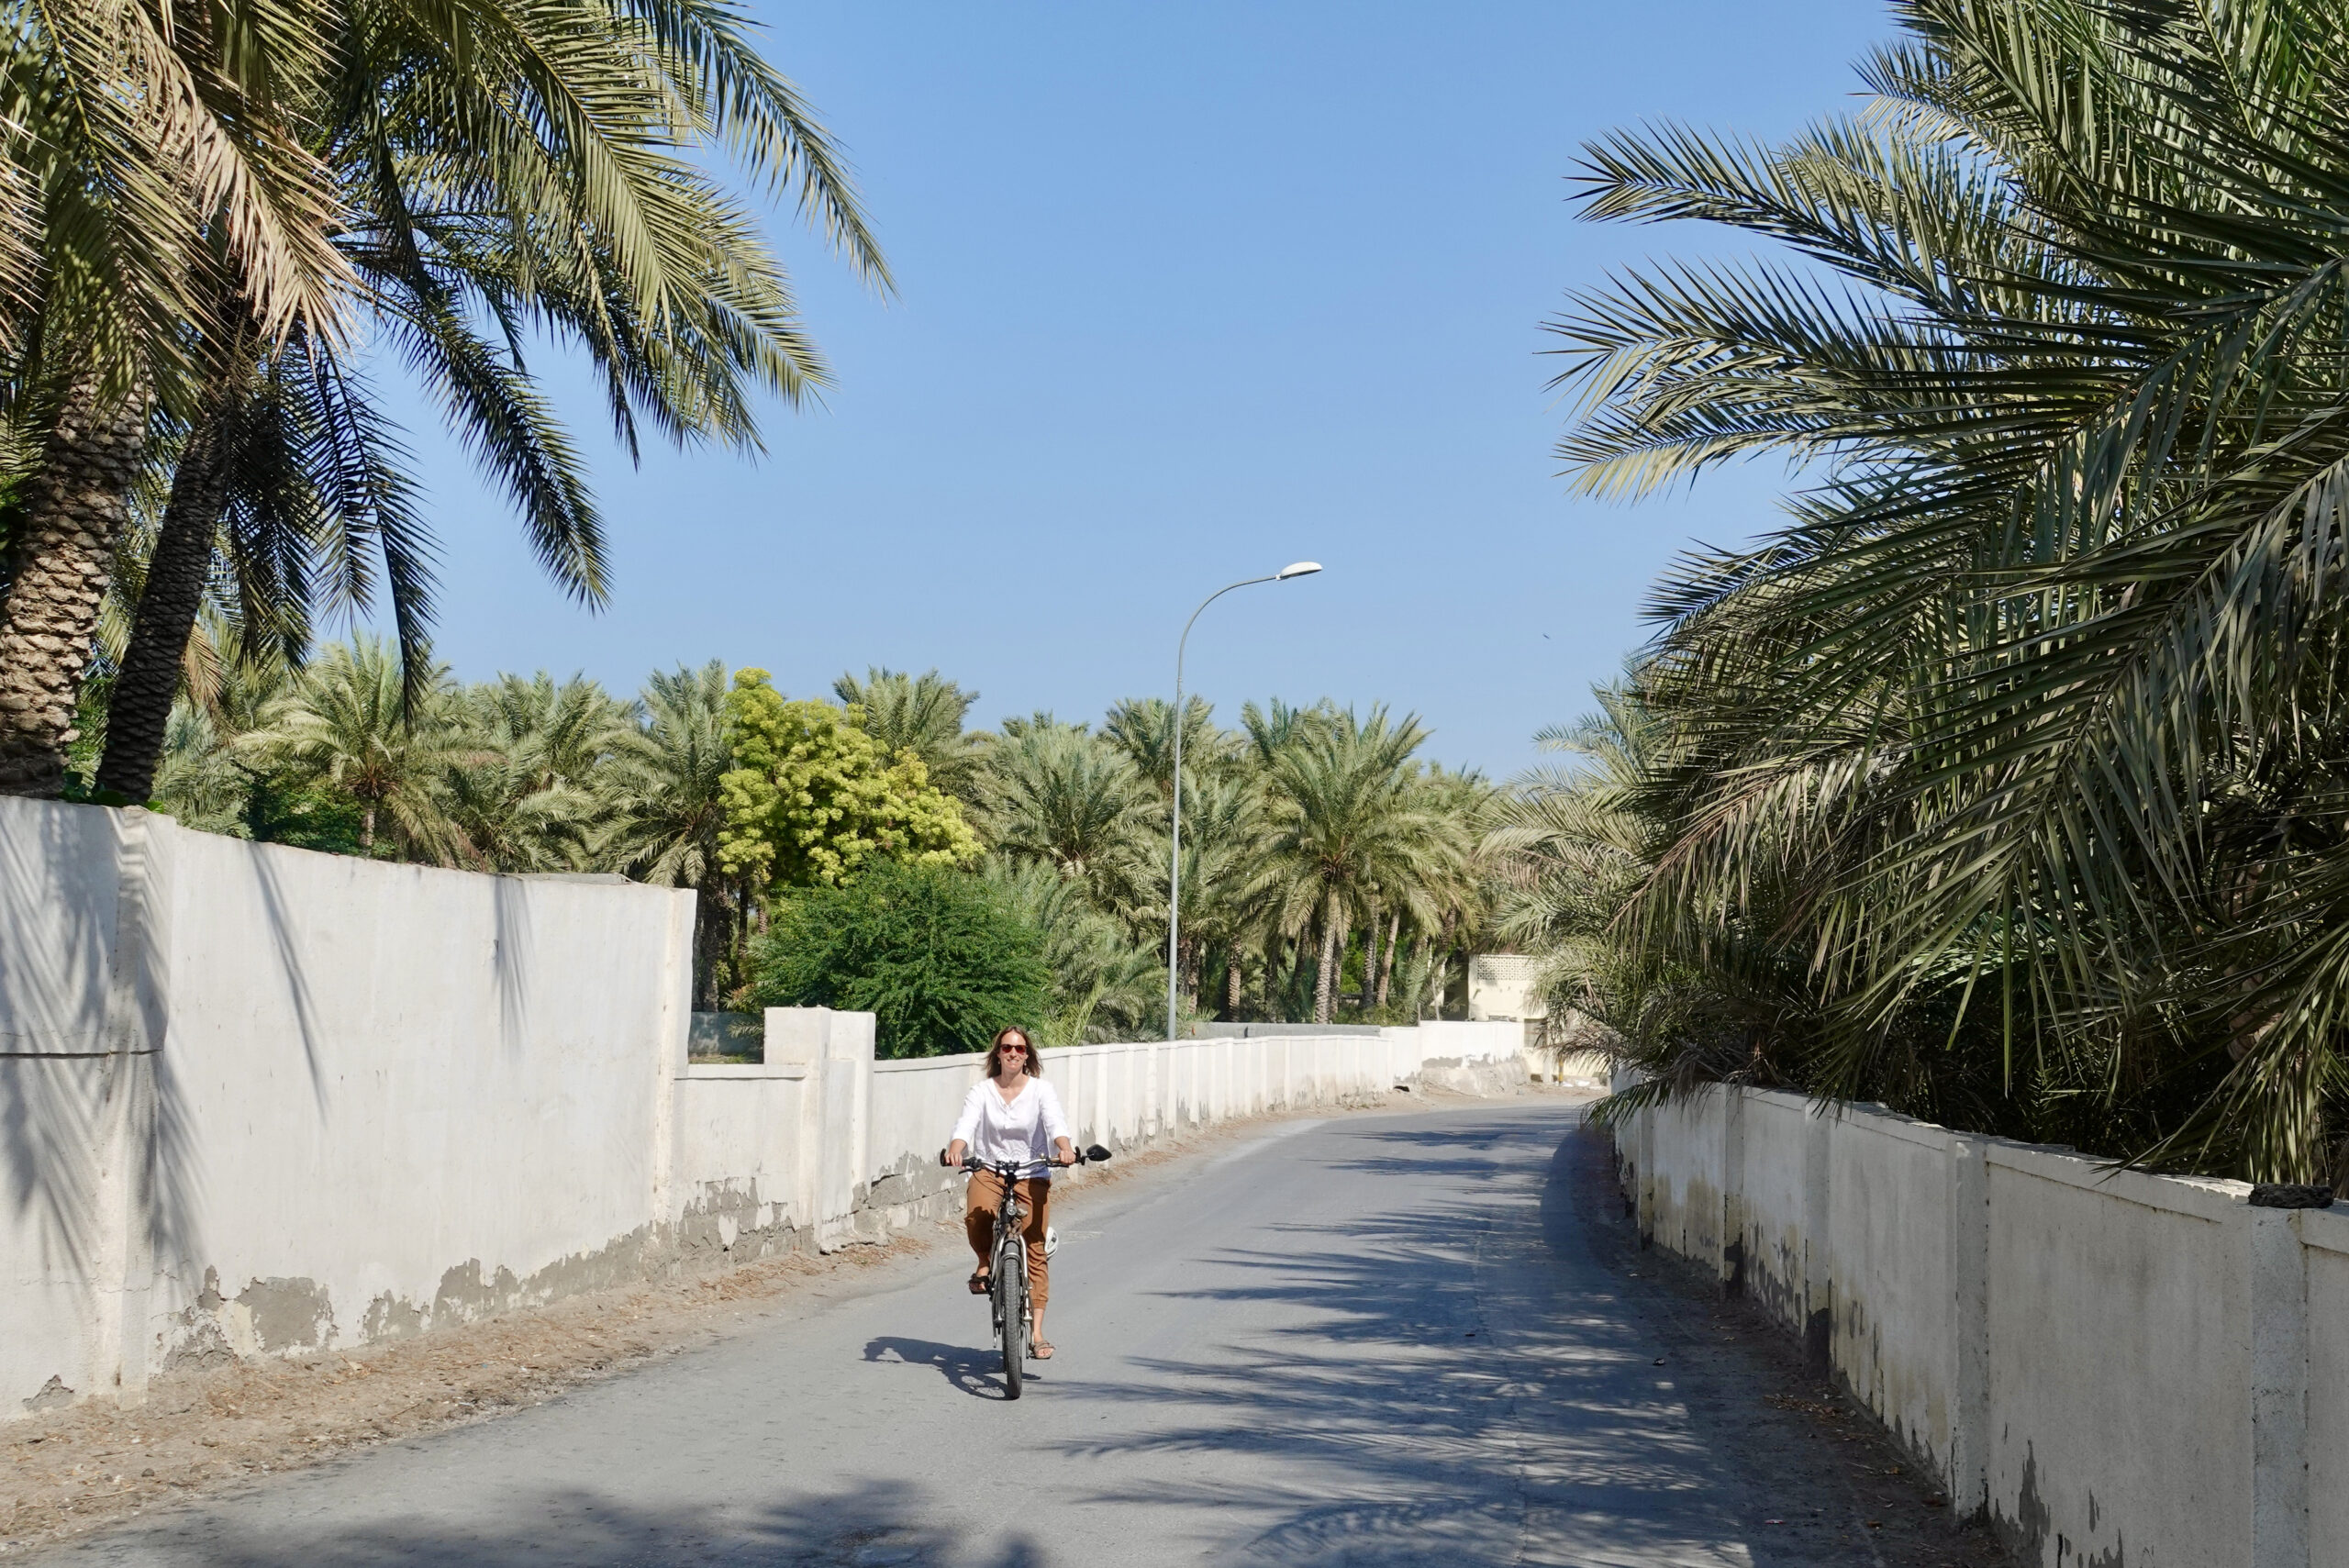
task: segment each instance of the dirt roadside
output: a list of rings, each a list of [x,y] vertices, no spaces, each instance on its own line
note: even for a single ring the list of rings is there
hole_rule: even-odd
[[[851,1247],[826,1256],[786,1255],[736,1269],[594,1293],[406,1340],[157,1378],[137,1407],[94,1401],[35,1415],[0,1427],[0,1552],[85,1533],[156,1507],[215,1494],[358,1450],[487,1419],[750,1329],[763,1320],[807,1313],[945,1246],[960,1247],[959,1224],[927,1224],[884,1244]],[[1170,1163],[1224,1149],[1275,1123],[1477,1101],[1437,1090],[1231,1121],[1182,1136],[1092,1172],[1054,1201],[1066,1213]]]

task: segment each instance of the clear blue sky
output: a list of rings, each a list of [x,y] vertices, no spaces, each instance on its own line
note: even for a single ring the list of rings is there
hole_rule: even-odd
[[[1622,123],[1675,118],[1772,135],[1852,103],[1854,59],[1889,30],[1879,6],[1859,0],[1757,4],[875,4],[765,5],[771,57],[807,92],[852,151],[901,294],[877,302],[804,230],[781,226],[780,242],[839,383],[822,408],[771,412],[764,461],[652,450],[634,471],[608,445],[595,400],[574,387],[565,411],[592,450],[613,541],[615,597],[601,616],[570,605],[536,573],[512,517],[421,408],[406,414],[445,553],[438,646],[463,678],[545,668],[633,691],[648,669],[711,659],[768,667],[789,694],[820,695],[841,669],[935,667],[983,693],[975,721],[1041,708],[1093,718],[1115,697],[1169,690],[1174,638],[1196,600],[1226,582],[1309,556],[1325,574],[1227,596],[1194,636],[1188,682],[1232,722],[1245,697],[1393,704],[1433,727],[1432,755],[1504,776],[1533,761],[1532,731],[1573,716],[1644,632],[1637,612],[1648,580],[1691,537],[1731,543],[1770,523],[1780,471],[1737,471],[1673,501],[1627,507],[1571,500],[1550,450],[1560,429],[1540,321],[1611,266],[1698,243],[1694,231],[1593,226],[1572,218],[1566,180],[1584,139]]]

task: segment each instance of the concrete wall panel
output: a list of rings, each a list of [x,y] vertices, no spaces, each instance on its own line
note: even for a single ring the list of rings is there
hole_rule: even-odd
[[[170,1084],[186,1155],[162,1174],[186,1224],[159,1249],[150,1331],[163,1360],[219,1332],[239,1352],[350,1343],[622,1277],[633,1263],[611,1249],[652,1223],[657,1137],[645,1058],[662,1035],[668,906],[684,895],[582,881],[480,876],[244,842],[162,826],[170,837],[179,903],[172,919]]]
[[[2349,1214],[2337,1207],[2325,1211],[2306,1211],[2297,1216],[2305,1249],[2305,1309],[2307,1325],[2306,1446],[2310,1562],[2316,1563],[2349,1563]]]
[[[2083,1560],[2219,1567],[2249,1562],[2251,1479],[2247,1317],[2243,1262],[2228,1222],[2240,1199],[2133,1173],[2106,1173],[2087,1160],[2000,1145],[1989,1155],[1990,1507],[2033,1560],[2054,1563],[2065,1551]]]
[[[1829,1169],[1829,1269],[1838,1286],[1832,1302],[1833,1365],[1855,1395],[1918,1455],[1944,1469],[1950,1454],[1951,1414],[1948,1349],[1954,1330],[1948,1226],[1949,1136],[1940,1129],[1865,1109],[1851,1110],[1832,1131]],[[1866,1282],[1865,1288],[1842,1289],[1844,1281]]]
[[[1805,1143],[1809,1132],[1809,1107],[1799,1096],[1752,1092],[1742,1096],[1745,1126],[1736,1179],[1742,1222],[1739,1227],[1742,1273],[1739,1286],[1788,1328],[1801,1331],[1808,1308],[1805,1292]]]

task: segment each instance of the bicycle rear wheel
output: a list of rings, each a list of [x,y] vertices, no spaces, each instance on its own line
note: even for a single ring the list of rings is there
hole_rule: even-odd
[[[999,1251],[995,1273],[996,1303],[1007,1398],[1017,1400],[1022,1395],[1026,1342],[1026,1288],[1024,1251],[1016,1243]]]

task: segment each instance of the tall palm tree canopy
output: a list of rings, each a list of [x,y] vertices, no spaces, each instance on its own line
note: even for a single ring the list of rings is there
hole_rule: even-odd
[[[238,583],[245,628],[299,658],[314,603],[365,611],[382,583],[410,667],[426,671],[433,548],[400,475],[405,453],[372,411],[351,328],[362,318],[441,402],[453,430],[514,500],[540,563],[568,592],[594,605],[608,595],[602,527],[578,452],[526,366],[525,350],[543,340],[585,351],[622,449],[635,453],[646,424],[669,439],[760,450],[756,396],[796,402],[829,380],[749,200],[786,194],[868,282],[890,285],[840,151],[794,87],[759,55],[736,8],[712,0],[482,0],[452,8],[346,0],[288,9],[43,8],[10,39],[28,140],[0,135],[0,348],[19,347],[10,415],[51,435],[41,468],[73,485],[33,489],[24,538],[33,549],[0,617],[0,647],[36,701],[0,717],[0,753],[54,748],[80,666],[35,669],[53,641],[79,655],[107,564],[43,525],[47,514],[128,484],[119,448],[146,422],[150,394],[176,477],[122,673],[123,720],[108,749],[106,786],[142,798],[182,655],[218,548]],[[118,499],[99,532],[116,543],[128,524]]]
[[[1292,932],[1319,918],[1325,941],[1316,990],[1316,1018],[1326,1022],[1332,1015],[1342,929],[1374,903],[1407,908],[1425,921],[1434,915],[1431,887],[1467,848],[1462,826],[1429,808],[1408,762],[1427,735],[1412,716],[1392,722],[1382,706],[1359,720],[1352,710],[1335,714],[1275,752],[1268,774],[1272,825],[1268,847],[1283,889],[1283,923]]]
[[[1811,1017],[1778,1041],[1779,1070],[1828,1093],[1876,1095],[1997,1119],[1999,1100],[2103,1105],[2103,1147],[2259,1174],[2329,1173],[2344,1108],[2341,1017],[2349,991],[2341,584],[2349,520],[2349,434],[2337,347],[2349,325],[2349,16],[2304,4],[2096,6],[2057,0],[1907,0],[1901,39],[1863,65],[1874,103],[1771,147],[1675,128],[1615,134],[1586,150],[1585,211],[1601,220],[1712,222],[1791,248],[1791,260],[1657,265],[1580,294],[1555,325],[1581,412],[1560,451],[1586,492],[1643,495],[1733,458],[1775,451],[1812,466],[1787,525],[1753,550],[1691,556],[1657,593],[1662,641],[1638,676],[1638,704],[1670,733],[1625,799],[1665,835],[1614,929],[1705,972],[1741,975]]]

